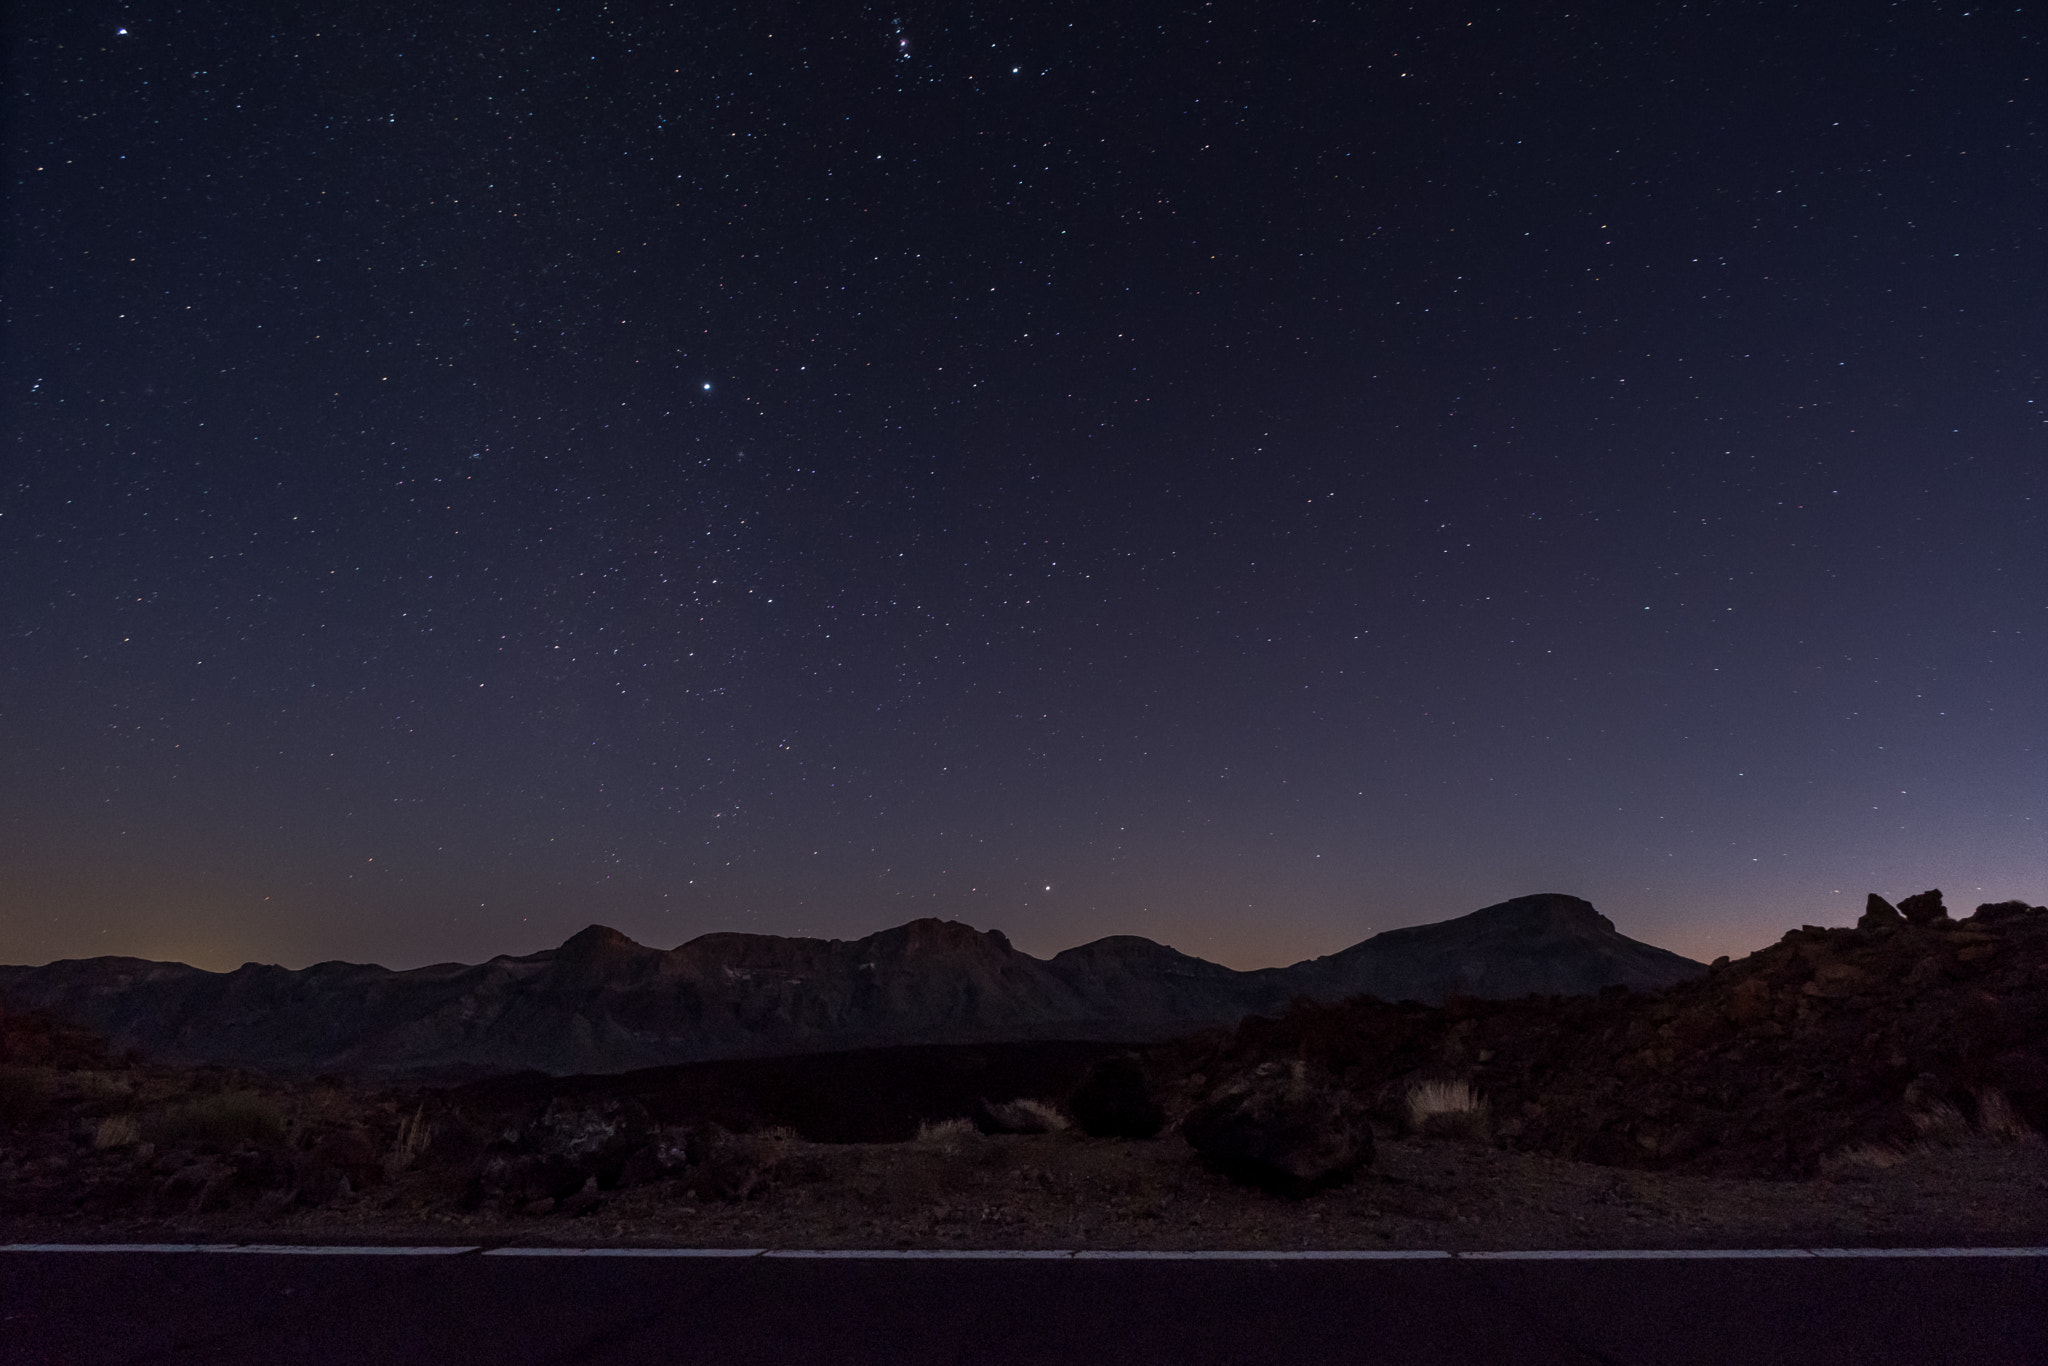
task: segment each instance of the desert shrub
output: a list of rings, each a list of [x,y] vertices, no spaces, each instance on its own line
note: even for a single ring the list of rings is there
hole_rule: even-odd
[[[1418,1082],[1410,1088],[1405,1099],[1405,1114],[1410,1132],[1425,1136],[1482,1140],[1488,1136],[1490,1115],[1488,1104],[1464,1081],[1439,1081]]]
[[[120,1114],[102,1118],[94,1129],[93,1144],[94,1149],[107,1149],[133,1146],[141,1141],[141,1126],[133,1114]]]
[[[1997,1142],[2018,1142],[2027,1139],[2033,1132],[2014,1111],[2010,1103],[2002,1092],[1994,1089],[1986,1089],[1978,1094],[1978,1128],[1983,1135]]]
[[[161,1147],[230,1148],[249,1143],[274,1143],[283,1139],[283,1115],[274,1103],[251,1092],[225,1092],[183,1103],[159,1115],[149,1127],[151,1139]]]
[[[1154,1094],[1152,1083],[1141,1060],[1133,1055],[1106,1057],[1092,1064],[1069,1099],[1068,1109],[1083,1132],[1092,1137],[1153,1138],[1164,1128],[1167,1116]]]

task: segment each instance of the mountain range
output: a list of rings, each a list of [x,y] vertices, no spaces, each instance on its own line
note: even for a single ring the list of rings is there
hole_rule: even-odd
[[[1704,972],[1702,964],[1624,936],[1585,900],[1555,893],[1516,898],[1451,920],[1385,932],[1339,952],[1282,968],[1236,971],[1137,936],[1110,936],[1042,960],[1016,950],[1002,933],[929,918],[849,941],[714,932],[662,951],[595,924],[541,953],[402,970],[332,961],[297,970],[252,963],[223,974],[178,964],[110,956],[0,969],[0,1000],[65,1015],[151,1057],[286,1071],[446,1079],[527,1070],[562,1074],[607,1072],[716,1058],[821,1052],[879,1045],[1052,1039],[1149,1041],[1280,1009],[1297,996],[1326,1002],[1363,994],[1436,1003],[1451,993],[1493,998],[1591,993],[1610,985],[1656,990]]]

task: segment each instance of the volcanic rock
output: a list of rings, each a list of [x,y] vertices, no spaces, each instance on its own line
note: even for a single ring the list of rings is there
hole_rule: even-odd
[[[1866,910],[1857,922],[1857,929],[1875,929],[1905,923],[1904,916],[1888,901],[1874,892],[1867,895]]]
[[[1347,1178],[1374,1159],[1373,1137],[1364,1102],[1320,1070],[1299,1059],[1262,1064],[1227,1084],[1183,1118],[1181,1134],[1212,1166],[1235,1180],[1297,1199]]]
[[[1931,889],[1903,899],[1898,904],[1899,913],[1909,922],[1919,924],[1948,919],[1949,914],[1943,903],[1941,892],[1937,889]]]
[[[1397,1123],[1402,1100],[1417,1082],[1447,1077],[1466,1081],[1491,1104],[1496,1138],[1513,1147],[1607,1165],[1753,1176],[1811,1175],[1845,1151],[1904,1149],[1929,1140],[1931,1118],[1950,1113],[1962,1133],[2048,1129],[2048,910],[1991,902],[1966,922],[1939,918],[1878,930],[1802,928],[1762,951],[1664,991],[1515,1001],[1455,1000],[1442,1008],[1361,998],[1331,1005],[1301,1001],[1277,1018],[1249,1017],[1228,1040],[1188,1040],[1153,1059],[1171,1093],[1178,1079],[1233,1075],[1269,1062],[1307,1058],[1371,1101],[1376,1115]]]

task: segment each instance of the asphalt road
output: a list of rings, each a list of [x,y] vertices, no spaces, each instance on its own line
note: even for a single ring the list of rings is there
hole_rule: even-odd
[[[9,1363],[606,1363],[891,1363],[1120,1363],[1486,1363],[1916,1363],[2048,1363],[2048,1257],[1966,1257],[1625,1260],[949,1260],[457,1255],[408,1256],[0,1251],[0,1360]]]

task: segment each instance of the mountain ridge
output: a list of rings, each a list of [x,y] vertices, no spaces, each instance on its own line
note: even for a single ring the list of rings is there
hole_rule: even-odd
[[[593,924],[550,950],[403,970],[333,961],[295,970],[252,962],[227,973],[132,958],[65,959],[38,967],[0,967],[0,995],[76,1019],[124,1046],[169,1058],[281,1070],[452,1078],[510,1071],[607,1072],[712,1058],[819,1052],[897,1043],[972,1043],[1035,1039],[1152,1040],[1279,1010],[1299,995],[1326,1002],[1369,993],[1389,1000],[1582,994],[1615,984],[1653,990],[1704,972],[1703,965],[1622,935],[1586,901],[1554,893],[1515,898],[1448,921],[1384,932],[1336,953],[1284,967],[1237,971],[1137,936],[1107,936],[1042,959],[1017,951],[1004,933],[928,917],[846,941],[712,931],[665,951]]]

